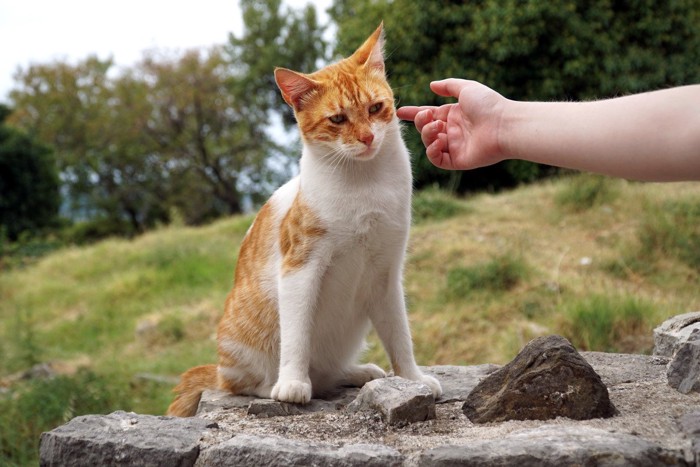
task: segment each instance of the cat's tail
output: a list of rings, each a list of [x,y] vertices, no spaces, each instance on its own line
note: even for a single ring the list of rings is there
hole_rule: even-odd
[[[182,417],[190,417],[195,415],[201,398],[202,392],[206,389],[216,389],[217,385],[217,365],[212,364],[194,367],[182,374],[180,382],[173,390],[176,394],[175,400],[171,403],[167,411],[167,415]]]

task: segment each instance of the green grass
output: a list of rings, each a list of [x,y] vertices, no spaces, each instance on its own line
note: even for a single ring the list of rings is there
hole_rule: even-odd
[[[468,211],[468,208],[449,194],[436,188],[430,188],[418,192],[414,195],[413,202],[412,216],[414,224],[418,224],[433,221],[437,221],[447,219]]]
[[[564,334],[579,350],[593,350],[611,352],[642,351],[651,352],[653,344],[649,332],[649,328],[655,325],[656,314],[654,305],[650,302],[637,299],[631,296],[619,296],[614,295],[595,295],[566,303],[562,307],[562,313]],[[640,349],[640,344],[647,347]]]
[[[671,315],[700,309],[699,271],[697,257],[700,184],[642,184],[612,181],[615,195],[577,210],[557,200],[562,192],[570,190],[576,179],[569,178],[522,188],[496,195],[484,194],[461,200],[437,191],[416,194],[414,220],[405,272],[405,287],[417,361],[422,365],[506,363],[532,338],[546,334],[561,333],[581,349],[649,352],[652,328]],[[162,415],[170,400],[172,385],[168,380],[190,367],[216,361],[215,329],[232,282],[238,247],[253,216],[228,218],[200,228],[169,227],[129,240],[108,239],[90,246],[62,248],[0,272],[0,465],[36,465],[37,435],[83,412],[107,413],[119,409]],[[55,380],[15,382],[15,376],[40,362],[54,362],[59,375]],[[364,358],[389,368],[388,362],[375,335]],[[87,401],[79,401],[77,387],[86,390]]]
[[[528,274],[528,267],[525,261],[520,257],[509,253],[501,254],[486,262],[477,264],[467,267],[457,267],[448,271],[446,295],[458,298],[464,298],[474,291],[503,292],[510,290],[526,278]]]
[[[616,188],[619,181],[604,176],[593,174],[581,174],[576,176],[563,178],[564,184],[556,195],[556,201],[559,206],[575,212],[589,209],[593,207],[611,203],[617,196],[618,192]]]

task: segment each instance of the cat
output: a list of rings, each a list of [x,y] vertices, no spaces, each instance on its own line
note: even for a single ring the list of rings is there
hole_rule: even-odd
[[[443,393],[439,382],[431,376],[422,374],[415,362],[403,293],[402,271],[410,224],[412,181],[409,157],[395,112],[393,92],[386,79],[383,52],[383,24],[351,56],[313,73],[304,74],[276,67],[274,77],[285,101],[293,108],[303,143],[299,175],[278,189],[260,210],[241,244],[233,287],[225,302],[225,312],[218,328],[218,365],[199,366],[186,371],[174,391],[177,396],[167,411],[170,416],[194,416],[203,390],[208,388],[302,404],[344,385],[360,387],[368,381],[387,376],[376,364],[356,364],[371,324],[376,330],[389,357],[395,375],[428,384],[436,398]]]

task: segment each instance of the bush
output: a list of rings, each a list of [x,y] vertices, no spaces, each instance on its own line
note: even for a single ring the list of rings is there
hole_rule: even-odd
[[[593,174],[583,174],[570,178],[568,183],[560,190],[555,199],[556,203],[561,207],[577,212],[582,211],[598,206],[612,202],[616,197],[618,193],[614,181],[607,177]]]
[[[610,352],[649,352],[650,348],[651,322],[654,316],[654,309],[651,304],[631,297],[614,297],[595,295],[588,298],[572,302],[564,306],[562,313],[564,321],[564,333],[574,346],[582,350],[590,350]]]
[[[441,220],[449,218],[467,210],[462,204],[449,194],[436,188],[430,188],[418,192],[413,198],[412,206],[413,216],[412,214],[414,224],[418,224],[424,222],[432,220]]]
[[[448,296],[455,298],[465,298],[469,292],[485,289],[491,291],[503,291],[510,290],[527,277],[528,273],[528,266],[521,257],[509,254],[503,254],[487,262],[468,267],[460,267],[450,270],[447,278]]]
[[[638,232],[638,236],[640,243],[640,256],[652,259],[656,256],[670,256],[679,260],[700,273],[700,202],[688,200],[669,202],[658,205],[650,205],[647,210]]]
[[[41,433],[52,429],[79,415],[101,413],[108,413],[117,409],[129,410],[129,400],[124,390],[113,385],[105,378],[87,370],[82,370],[72,376],[59,376],[49,379],[35,380],[20,386],[10,392],[9,396],[1,396],[0,401],[0,457],[3,461],[3,465],[38,465],[38,446]]]

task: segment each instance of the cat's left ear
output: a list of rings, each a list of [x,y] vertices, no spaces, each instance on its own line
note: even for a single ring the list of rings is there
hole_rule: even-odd
[[[359,65],[378,70],[383,74],[385,71],[383,48],[384,46],[383,21],[379,26],[353,55],[352,57],[356,62]]]
[[[274,72],[275,80],[280,90],[285,101],[296,110],[300,109],[305,97],[319,86],[317,82],[300,73],[283,68],[275,68]]]

